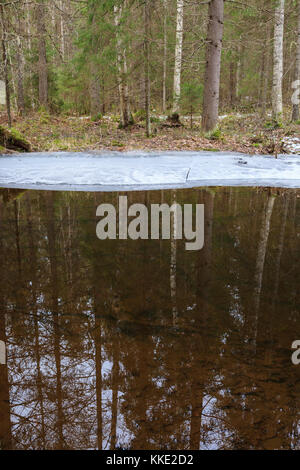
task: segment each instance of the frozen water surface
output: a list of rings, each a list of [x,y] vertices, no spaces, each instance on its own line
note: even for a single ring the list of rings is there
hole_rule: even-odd
[[[249,155],[234,153],[214,152],[163,152],[159,153],[133,152],[124,153],[114,152],[90,153],[74,153],[56,152],[54,153],[39,153],[4,155],[0,156],[0,187],[31,188],[35,189],[92,190],[149,189],[193,187],[202,186],[268,186],[300,188],[300,155],[279,155],[277,160],[274,156]]]

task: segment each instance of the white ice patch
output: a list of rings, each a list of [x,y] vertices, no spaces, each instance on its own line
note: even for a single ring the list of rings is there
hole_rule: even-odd
[[[300,155],[300,137],[284,137],[282,141],[284,151],[292,154],[296,154]]]
[[[136,152],[121,153],[117,152],[89,153],[71,153],[57,152],[55,153],[39,153],[6,155],[0,156],[0,186],[41,189],[88,190],[100,189],[104,190],[156,188],[174,188],[216,185],[221,186],[276,186],[300,188],[300,156],[292,155],[280,155],[277,160],[272,156],[250,156],[235,153],[189,152],[170,152],[158,153]]]

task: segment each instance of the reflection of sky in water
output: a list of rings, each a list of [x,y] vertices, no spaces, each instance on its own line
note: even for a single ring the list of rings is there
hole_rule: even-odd
[[[206,217],[212,217],[207,225],[205,249],[200,252],[187,253],[178,241],[176,253],[176,295],[170,295],[170,242],[100,243],[95,236],[95,194],[72,194],[26,193],[19,198],[19,249],[22,261],[18,264],[13,202],[1,207],[4,220],[0,236],[3,244],[1,276],[6,290],[0,301],[5,317],[6,336],[13,448],[56,448],[93,449],[98,447],[99,396],[101,397],[102,447],[110,450],[114,425],[116,433],[115,446],[124,448],[187,449],[194,445],[206,449],[239,448],[300,448],[295,432],[299,428],[300,412],[299,368],[290,366],[290,344],[300,335],[298,303],[299,267],[297,258],[298,202],[296,191],[276,195],[267,240],[264,227],[271,196],[269,191],[228,189],[187,191],[176,194],[184,202],[195,200],[206,205]],[[46,204],[54,206],[55,220],[53,224],[55,251],[50,254],[51,231],[44,213]],[[135,193],[132,201],[169,199],[170,193]],[[28,201],[30,202],[36,261],[35,268],[29,251],[31,239],[28,234]],[[265,262],[261,265],[260,251],[264,245]],[[97,344],[101,365],[96,359]],[[178,318],[174,319],[174,301]],[[72,217],[64,217],[68,210]]]

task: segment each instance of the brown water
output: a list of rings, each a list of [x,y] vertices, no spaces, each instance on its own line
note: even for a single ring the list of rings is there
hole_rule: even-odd
[[[199,252],[186,252],[183,241],[99,241],[96,236],[96,206],[103,201],[116,203],[119,194],[46,192],[4,190],[0,191],[0,340],[6,342],[8,354],[7,366],[0,365],[0,446],[5,449],[216,449],[300,449],[300,367],[291,363],[291,343],[300,338],[299,292],[299,191],[237,188],[187,190],[128,193],[130,203],[176,202],[205,204],[205,248]]]

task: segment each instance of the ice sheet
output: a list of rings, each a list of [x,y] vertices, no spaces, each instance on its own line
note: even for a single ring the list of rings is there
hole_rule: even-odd
[[[280,155],[276,160],[274,156],[253,156],[235,153],[191,152],[167,152],[159,153],[135,152],[73,153],[58,152],[54,153],[40,153],[5,155],[0,156],[0,187],[34,188],[39,189],[91,190],[137,189],[174,187],[172,188],[214,185],[229,186],[233,185],[244,186],[265,186],[300,187],[300,156],[294,155]]]

